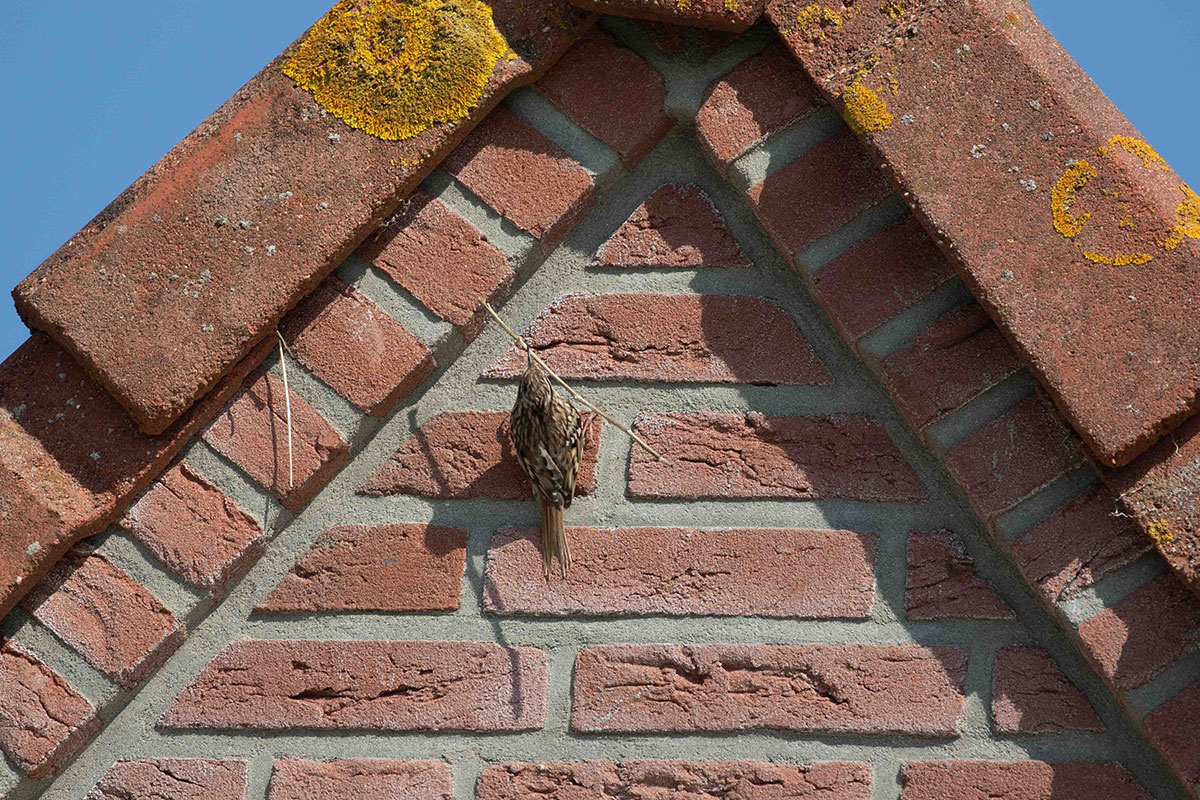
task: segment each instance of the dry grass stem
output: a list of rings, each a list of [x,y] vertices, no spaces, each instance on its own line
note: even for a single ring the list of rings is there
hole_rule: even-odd
[[[288,447],[289,475],[289,490],[294,488],[293,438],[291,412],[290,395],[285,354],[286,344],[281,334],[275,330],[279,341],[280,361],[285,392],[285,401]]]

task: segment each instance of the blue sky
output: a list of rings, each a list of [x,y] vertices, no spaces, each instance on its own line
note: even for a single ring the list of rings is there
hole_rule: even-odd
[[[7,113],[0,131],[0,156],[4,178],[0,185],[0,358],[8,356],[28,335],[14,310],[9,290],[331,6],[333,0],[215,0],[74,2],[67,0],[52,5],[8,2],[0,34],[0,105]],[[1033,0],[1034,11],[1183,178],[1200,188],[1200,148],[1195,147],[1200,116],[1194,81],[1200,73],[1200,3],[1195,0],[1139,0],[1133,14],[1127,0]]]

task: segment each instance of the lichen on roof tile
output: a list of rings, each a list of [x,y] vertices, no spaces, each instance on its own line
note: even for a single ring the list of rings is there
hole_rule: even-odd
[[[479,0],[340,0],[312,29],[281,69],[309,92],[325,110],[354,127],[388,140],[408,139],[435,124],[460,120],[480,99],[498,61],[511,53],[503,35],[495,27],[490,6]]]

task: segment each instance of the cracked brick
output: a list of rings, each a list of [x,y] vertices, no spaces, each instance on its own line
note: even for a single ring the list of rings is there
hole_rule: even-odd
[[[516,460],[508,433],[509,411],[452,411],[439,413],[422,424],[368,480],[360,492],[372,495],[412,494],[440,498],[490,497],[500,499],[532,499],[532,490],[527,477]],[[586,433],[583,461],[577,477],[576,495],[588,495],[594,490],[596,462],[602,427],[602,420],[589,413],[584,413]]]
[[[762,385],[817,385],[833,383],[833,378],[785,311],[777,303],[758,297],[714,295],[616,294],[570,294],[559,297],[531,323],[524,336],[551,368],[564,378],[598,381],[628,380],[676,383],[738,383]],[[525,368],[526,356],[515,345],[494,360],[484,375],[488,377],[519,377]]]
[[[613,268],[708,268],[747,267],[751,264],[739,247],[728,225],[705,192],[694,184],[668,184],[658,189],[630,215],[602,247],[594,262],[594,266]]]
[[[466,531],[439,525],[413,524],[392,524],[383,526],[343,525],[334,527],[321,536],[255,610],[261,612],[324,611],[421,611],[458,609],[465,559]]]
[[[233,642],[172,703],[159,724],[168,728],[278,730],[477,731],[533,730],[543,727],[546,712],[547,668],[544,653],[532,647],[503,647],[489,642],[269,640]]]
[[[967,652],[951,647],[852,645],[812,645],[790,646],[747,645],[689,646],[663,645],[616,645],[582,650],[576,660],[572,728],[581,732],[700,732],[766,730],[809,732],[905,733],[947,738],[958,734],[965,701],[963,687],[967,666]]]
[[[143,798],[150,800],[245,800],[248,789],[247,765],[241,760],[193,759],[148,759],[142,760],[119,761],[107,771],[87,794],[84,800],[137,800]]]
[[[1105,729],[1086,697],[1062,672],[1044,650],[1023,646],[1013,646],[1001,650],[997,655],[993,671],[992,714],[993,732],[1007,734],[1054,733],[1069,730],[1101,732]]]
[[[920,501],[927,496],[921,483],[883,429],[868,415],[852,414],[807,417],[702,412],[638,416],[634,430],[674,464],[661,464],[640,449],[633,450],[628,491],[631,497],[692,499],[733,497],[801,499],[838,498],[885,501]]]
[[[906,618],[912,619],[976,618],[981,619],[1012,619],[1016,615],[996,594],[990,584],[977,573],[973,562],[959,538],[952,531],[912,531],[909,537],[907,552],[906,595]]]
[[[446,763],[439,761],[407,761],[367,758],[351,758],[331,761],[304,759],[277,760],[274,764],[268,800],[341,800],[346,797],[364,800],[454,800],[452,777]]]
[[[1150,796],[1124,767],[1114,762],[1061,762],[1051,763],[1036,761],[981,761],[964,761],[913,762],[904,765],[901,771],[901,800],[933,800],[1002,798],[1006,800],[1097,800],[1152,800]]]
[[[874,567],[878,536],[847,531],[751,529],[711,531],[645,527],[615,529],[567,528],[574,560],[571,573],[550,583],[543,578],[537,530],[507,528],[497,531],[490,544],[483,593],[485,609],[491,613],[563,616],[609,614],[728,615],[815,618],[863,618],[869,613],[874,596]]]

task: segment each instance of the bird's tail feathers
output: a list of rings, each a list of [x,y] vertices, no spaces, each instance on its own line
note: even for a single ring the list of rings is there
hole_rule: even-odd
[[[546,578],[550,575],[554,558],[558,559],[563,577],[565,577],[571,566],[571,559],[569,547],[563,523],[563,507],[542,501],[541,506],[543,567]]]

